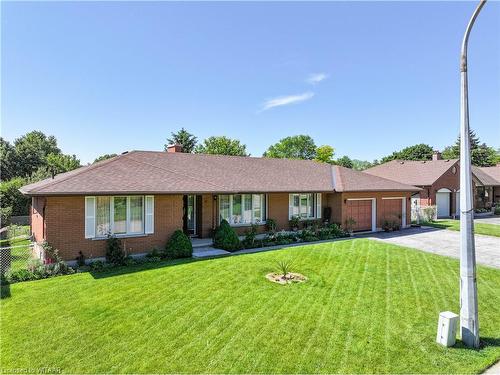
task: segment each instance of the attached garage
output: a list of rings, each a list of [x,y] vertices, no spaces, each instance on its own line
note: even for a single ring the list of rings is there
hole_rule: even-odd
[[[372,231],[376,230],[375,225],[375,199],[369,198],[365,199],[348,199],[346,203],[346,219],[352,218],[355,222],[353,228],[354,231]]]
[[[385,221],[397,223],[401,227],[406,227],[406,201],[405,197],[383,197],[380,203],[380,207],[378,208],[380,221],[379,225],[382,226]]]
[[[436,195],[437,217],[440,218],[450,217],[451,190],[445,188],[444,188],[437,190]]]

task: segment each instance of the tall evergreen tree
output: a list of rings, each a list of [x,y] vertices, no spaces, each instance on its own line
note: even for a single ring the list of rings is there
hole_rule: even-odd
[[[473,165],[483,167],[496,165],[498,158],[498,153],[494,148],[489,146],[484,143],[481,143],[479,138],[473,130],[469,131],[471,154],[471,161]],[[460,136],[458,136],[456,141],[453,145],[449,146],[444,149],[442,154],[443,158],[450,159],[455,159],[460,158]]]
[[[182,153],[191,153],[194,151],[197,144],[197,137],[187,131],[183,127],[179,131],[171,133],[171,137],[167,139],[167,143],[163,146],[166,151],[168,146],[174,144],[178,144],[182,146]]]

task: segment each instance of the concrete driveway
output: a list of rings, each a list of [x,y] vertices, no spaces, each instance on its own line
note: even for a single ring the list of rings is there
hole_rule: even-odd
[[[368,235],[367,238],[379,240],[398,245],[414,248],[435,254],[459,258],[460,232],[456,231],[427,227],[411,228],[395,232],[381,232]],[[476,257],[477,263],[493,267],[500,269],[500,237],[487,236],[481,235],[475,235]]]

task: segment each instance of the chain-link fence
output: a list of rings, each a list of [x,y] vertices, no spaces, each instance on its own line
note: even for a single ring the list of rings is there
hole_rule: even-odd
[[[16,271],[22,269],[26,269],[34,257],[33,250],[33,246],[30,235],[30,230],[29,226],[24,226],[12,225],[8,227],[7,234],[7,239],[0,241],[0,273],[4,273],[9,270]]]

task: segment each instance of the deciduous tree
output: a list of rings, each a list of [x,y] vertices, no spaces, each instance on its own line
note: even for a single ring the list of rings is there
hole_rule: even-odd
[[[1,180],[5,181],[15,177],[16,171],[16,167],[17,161],[15,149],[9,142],[0,137],[0,164]]]
[[[334,148],[328,145],[322,145],[324,146],[319,146],[316,151],[316,155],[315,160],[320,162],[327,163],[333,163],[334,149]]]
[[[275,158],[305,159],[310,160],[315,159],[317,154],[317,149],[313,139],[307,135],[297,135],[284,138],[275,144],[270,146],[267,151],[263,155],[264,157]]]
[[[239,140],[233,139],[223,136],[213,136],[204,140],[202,144],[197,145],[195,149],[195,153],[210,154],[226,155],[239,156],[249,156],[246,151],[246,145],[242,144]]]
[[[382,158],[381,161],[383,163],[393,160],[431,160],[433,153],[433,149],[430,145],[424,144],[418,144],[411,146],[407,147],[399,151],[395,151],[390,155]]]
[[[28,177],[30,176],[41,167],[46,165],[46,157],[50,154],[60,154],[61,152],[57,145],[57,139],[53,136],[46,136],[42,131],[32,131],[15,140],[14,143],[17,161],[16,171],[15,176]]]
[[[116,154],[112,153],[114,154],[105,154],[100,156],[95,159],[93,163],[97,163],[97,162],[109,159],[118,155]]]
[[[346,155],[344,155],[344,156],[336,160],[335,164],[348,168],[352,169],[353,167],[353,161]]]

